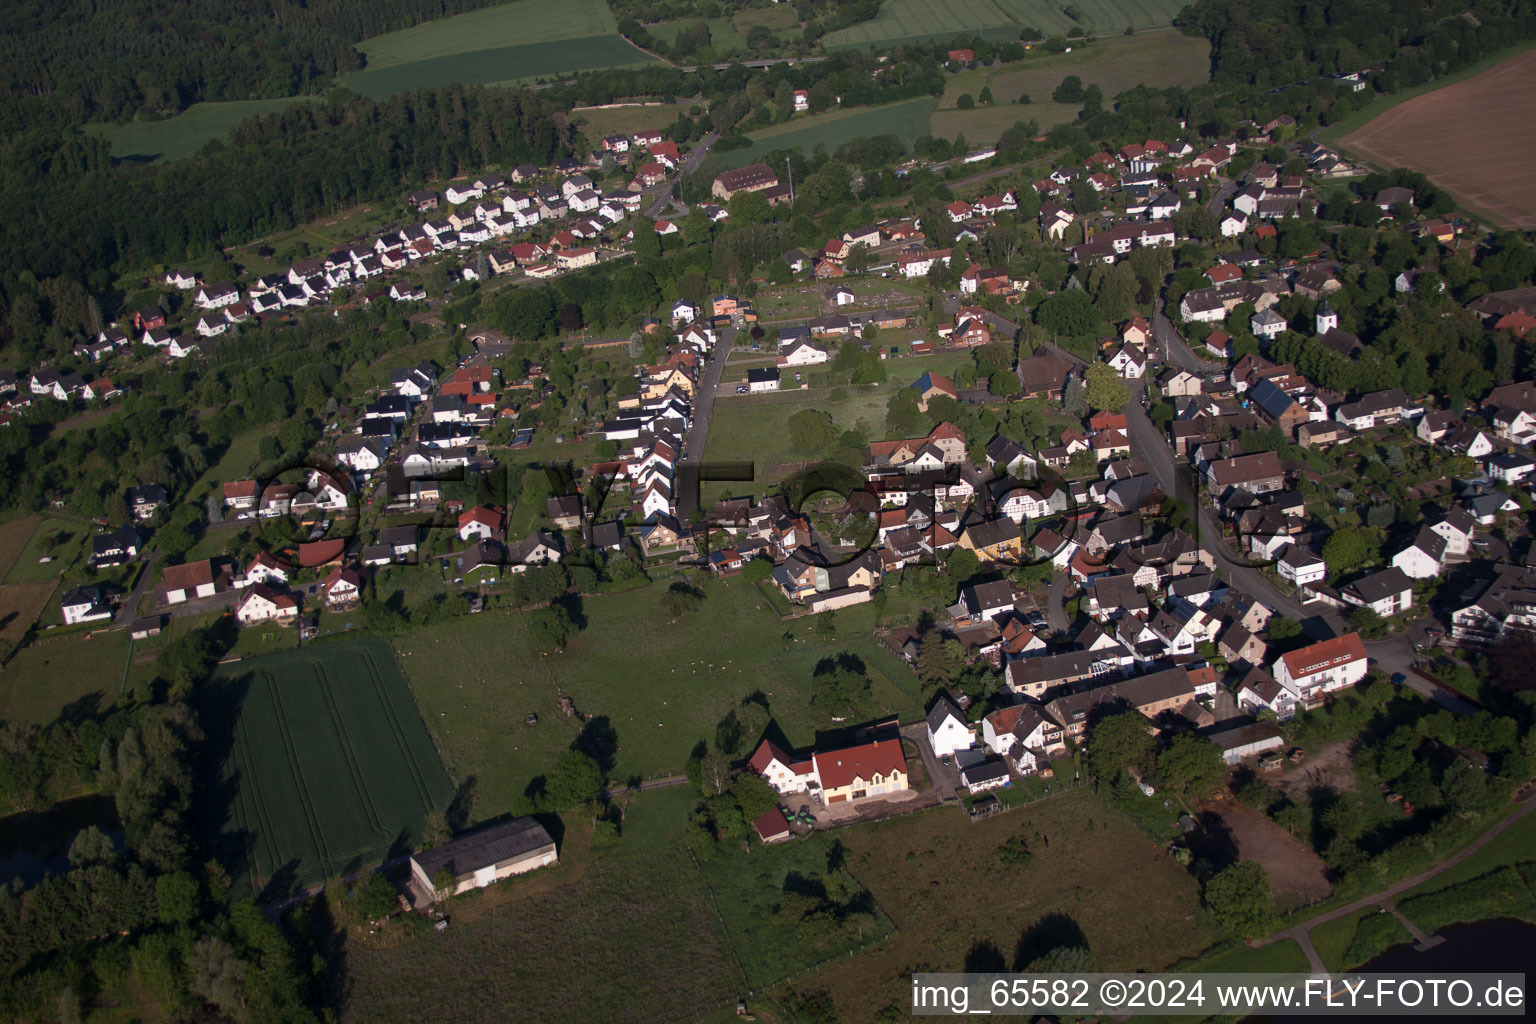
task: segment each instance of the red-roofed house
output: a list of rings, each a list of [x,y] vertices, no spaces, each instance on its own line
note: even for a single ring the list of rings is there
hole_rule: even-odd
[[[260,487],[256,480],[227,481],[223,486],[223,503],[225,507],[240,510],[254,508],[259,497]]]
[[[297,554],[299,565],[305,568],[323,567],[338,561],[344,552],[346,544],[345,539],[334,539],[298,544]]]
[[[1365,677],[1369,666],[1368,658],[1358,633],[1349,633],[1290,652],[1282,656],[1274,667],[1274,679],[1293,695],[1297,703],[1309,707],[1320,700],[1324,694],[1355,685]]]
[[[806,791],[816,785],[814,761],[794,761],[771,741],[764,740],[749,760],[748,765],[755,772],[763,777],[780,794]]]
[[[297,616],[298,608],[297,601],[292,595],[280,592],[264,584],[258,583],[247,589],[236,607],[236,619],[242,626],[273,620],[281,622],[290,621]]]
[[[166,604],[182,603],[190,599],[213,596],[217,590],[216,575],[210,560],[204,559],[197,562],[168,566],[162,574],[161,591]]]
[[[946,56],[948,61],[960,63],[967,65],[974,63],[975,59],[974,50],[969,48],[959,48],[948,51]]]
[[[1536,328],[1536,318],[1522,311],[1515,311],[1504,316],[1496,322],[1495,329],[1510,331],[1523,339],[1531,329]]]
[[[906,762],[899,739],[888,739],[834,751],[813,754],[812,760],[824,800],[829,805],[888,795],[909,789]]]
[[[649,146],[649,154],[656,160],[662,163],[669,168],[675,169],[681,159],[677,144],[673,141],[668,140]]]
[[[483,506],[477,506],[460,514],[457,528],[460,539],[464,541],[501,539],[503,515],[500,509]]]
[[[342,611],[357,607],[363,582],[362,577],[355,569],[338,567],[332,570],[324,582],[322,588],[327,608],[333,611]]]

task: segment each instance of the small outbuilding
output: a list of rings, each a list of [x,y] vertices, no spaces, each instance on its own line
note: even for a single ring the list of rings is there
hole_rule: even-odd
[[[426,894],[436,891],[435,878],[444,870],[451,872],[455,883],[453,892],[457,894],[475,888],[482,888],[513,875],[525,873],[558,862],[556,844],[542,825],[533,817],[522,817],[464,834],[441,846],[412,855],[410,863],[413,880]]]
[[[770,844],[787,840],[793,836],[788,822],[781,810],[777,807],[773,807],[754,821],[753,826],[763,844]]]

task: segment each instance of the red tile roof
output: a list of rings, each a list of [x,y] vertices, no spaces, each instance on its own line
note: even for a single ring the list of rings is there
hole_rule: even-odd
[[[813,759],[824,790],[842,788],[856,781],[869,781],[876,774],[888,779],[893,774],[906,772],[906,764],[900,740],[880,740],[859,746],[813,755]]]
[[[1349,633],[1285,654],[1283,658],[1291,677],[1295,679],[1314,674],[1332,667],[1366,659],[1366,653],[1358,633]]]

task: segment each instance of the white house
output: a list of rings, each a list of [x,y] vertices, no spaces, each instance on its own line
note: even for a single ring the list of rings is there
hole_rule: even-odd
[[[959,751],[968,749],[975,744],[974,732],[953,703],[946,696],[941,696],[927,715],[926,720],[929,741],[936,757],[942,758],[951,756]]]
[[[1295,586],[1303,586],[1324,580],[1327,574],[1327,567],[1322,558],[1310,550],[1295,544],[1289,544],[1278,559],[1276,568],[1280,576]]]
[[[1275,681],[1295,695],[1299,704],[1310,705],[1320,700],[1325,694],[1356,685],[1365,677],[1370,663],[1358,633],[1349,633],[1290,652],[1282,656],[1274,667]]]
[[[799,366],[819,364],[827,362],[829,358],[827,350],[818,346],[813,342],[801,340],[794,343],[778,359],[779,365],[786,366]]]
[[[1445,555],[1449,557],[1463,557],[1469,553],[1477,524],[1472,516],[1465,508],[1456,507],[1445,518],[1431,525],[1429,529],[1446,541]]]
[[[103,600],[99,589],[92,586],[83,586],[72,589],[62,596],[60,605],[63,620],[66,625],[96,621],[107,620],[112,617],[112,610]]]
[[[1394,566],[1366,576],[1342,588],[1341,595],[1347,604],[1370,608],[1379,615],[1385,617],[1398,614],[1412,607],[1412,581],[1400,568]]]
[[[983,719],[982,732],[984,745],[993,752],[1018,762],[1025,751],[1036,752],[1036,759],[1042,760],[1064,749],[1063,729],[1039,704],[1021,703],[993,712]]]
[[[297,602],[292,596],[275,590],[265,584],[255,584],[246,590],[236,607],[236,619],[243,626],[267,621],[288,619],[297,615]]]
[[[1446,539],[1429,526],[1419,529],[1411,545],[1392,556],[1391,565],[1412,580],[1435,578],[1440,574],[1448,547]]]
[[[796,762],[770,741],[764,739],[749,761],[749,767],[767,781],[780,794],[805,792],[816,785],[814,763],[810,760]]]

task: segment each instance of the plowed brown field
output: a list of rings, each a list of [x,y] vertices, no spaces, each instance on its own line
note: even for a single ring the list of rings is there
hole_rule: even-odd
[[[1536,50],[1528,50],[1470,78],[1401,103],[1341,140],[1342,147],[1382,167],[1402,166],[1417,170],[1456,196],[1465,207],[1505,228],[1536,229],[1536,191],[1533,187],[1532,165],[1536,165]]]

